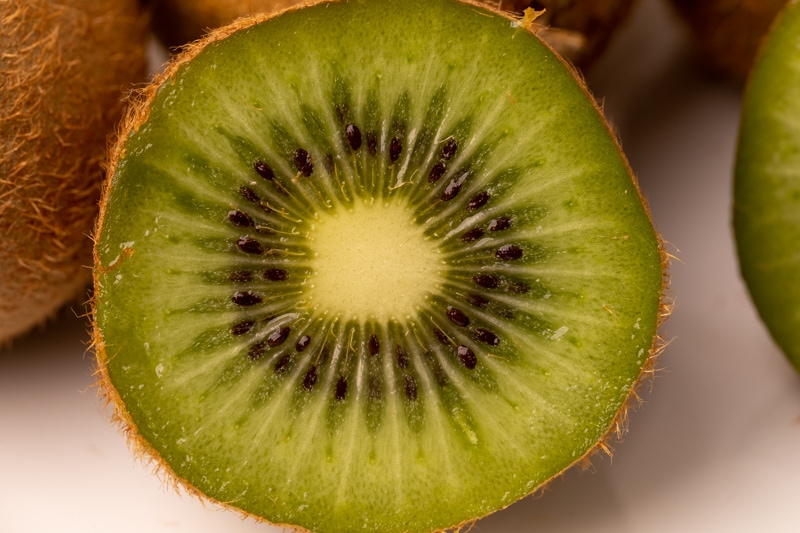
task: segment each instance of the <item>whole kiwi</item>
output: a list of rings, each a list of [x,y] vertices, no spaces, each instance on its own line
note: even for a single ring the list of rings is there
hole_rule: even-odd
[[[135,82],[143,80],[146,70],[145,39],[146,23],[135,0],[5,0],[0,3],[0,37],[2,89],[0,93],[0,255],[0,343],[6,342],[44,320],[66,303],[83,295],[91,276],[91,232],[96,214],[108,136],[121,116],[125,92]]]
[[[528,8],[543,12],[534,21],[536,32],[558,52],[579,67],[588,68],[604,50],[614,32],[627,17],[636,0],[480,0],[485,4],[500,10],[512,12],[519,16]],[[241,16],[258,12],[275,12],[297,5],[307,5],[319,0],[151,0],[154,30],[164,44],[170,47],[178,46],[199,38],[206,31],[226,24]]]
[[[662,249],[628,163],[597,106],[572,68],[517,19],[474,2],[447,0],[341,0],[236,20],[182,51],[136,98],[113,150],[95,237],[94,339],[100,384],[133,446],[190,490],[270,522],[322,533],[421,533],[458,527],[513,503],[605,445],[623,429],[627,405],[657,351],[664,285]]]
[[[762,41],[775,17],[786,3],[786,0],[671,0],[675,9],[688,26],[694,43],[704,63],[718,74],[739,82],[744,82],[755,58]]]

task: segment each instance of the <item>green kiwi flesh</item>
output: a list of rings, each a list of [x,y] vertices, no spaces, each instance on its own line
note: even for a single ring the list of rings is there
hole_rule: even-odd
[[[588,454],[617,422],[653,351],[663,288],[661,247],[628,165],[594,103],[568,67],[532,34],[496,12],[453,0],[353,0],[305,7],[271,18],[255,17],[214,33],[178,58],[145,94],[115,150],[96,235],[94,332],[102,385],[136,444],[192,489],[273,523],[322,532],[418,532],[452,527],[512,504]]]
[[[796,367],[800,371],[800,222],[800,40],[800,1],[789,2],[771,30],[749,79],[743,103],[735,170],[734,203],[733,220],[741,272],[760,315],[777,343]]]

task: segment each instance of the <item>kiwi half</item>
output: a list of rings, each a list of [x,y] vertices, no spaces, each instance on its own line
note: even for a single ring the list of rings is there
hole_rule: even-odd
[[[795,366],[800,371],[800,245],[800,48],[797,43],[800,32],[800,1],[791,1],[773,26],[749,79],[744,97],[735,171],[733,222],[741,271],[757,309],[775,340]]]
[[[114,149],[96,235],[94,334],[102,386],[135,445],[192,489],[271,522],[317,531],[427,532],[457,525],[511,504],[589,454],[623,418],[625,406],[651,357],[660,318],[663,283],[661,247],[628,165],[591,97],[569,68],[536,37],[506,17],[473,4],[448,0],[356,0],[329,3],[237,21],[184,52],[143,94],[124,127],[125,137]]]

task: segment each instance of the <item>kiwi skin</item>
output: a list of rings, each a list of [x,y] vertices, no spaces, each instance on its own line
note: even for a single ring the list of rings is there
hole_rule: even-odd
[[[681,19],[687,24],[695,46],[704,63],[714,72],[721,76],[741,83],[745,81],[757,54],[762,41],[775,17],[786,3],[786,0],[670,0]]]
[[[125,87],[144,79],[146,71],[145,37],[146,23],[136,0],[73,0],[58,2],[39,0],[11,0],[0,3],[0,48],[3,52],[2,89],[0,93],[0,221],[0,280],[0,345],[7,342],[45,320],[65,304],[83,297],[90,278],[91,242],[89,237],[96,215],[108,137],[122,114]]]
[[[561,55],[580,68],[586,69],[600,56],[616,30],[626,18],[637,0],[511,0],[479,0],[484,4],[497,10],[509,12],[520,18],[528,7],[543,12],[535,20],[532,28]],[[154,32],[166,46],[173,48],[200,38],[206,30],[227,24],[238,17],[257,12],[274,13],[293,6],[313,4],[320,0],[150,0]]]
[[[186,480],[177,475],[169,465],[138,431],[135,423],[126,408],[119,392],[111,381],[106,363],[113,354],[113,347],[107,347],[100,329],[96,323],[93,333],[93,348],[98,359],[97,384],[106,401],[112,408],[113,421],[122,429],[136,455],[151,464],[177,487],[205,501],[210,501],[260,521],[264,519],[209,497],[195,488]],[[161,89],[172,80],[179,69],[198,55],[210,44],[224,39],[239,31],[272,18],[275,13],[252,15],[239,19],[230,25],[213,30],[200,41],[194,42],[185,47],[149,85],[134,94],[133,102],[121,127],[121,131],[137,131],[148,120],[149,108],[153,100]],[[626,430],[628,408],[638,402],[637,391],[642,382],[653,375],[656,358],[665,345],[657,336],[650,349],[638,380],[630,388],[627,401],[616,415],[603,438],[575,462],[586,466],[591,456],[598,452],[610,453],[612,441],[622,436]],[[101,210],[94,235],[99,236],[102,231],[112,180],[117,170],[117,164],[124,156],[125,146],[124,139],[119,139],[112,147],[105,188],[101,203]],[[121,264],[129,254],[135,253],[132,248],[126,248],[115,262],[104,268],[97,247],[95,253],[95,276],[96,296],[101,295],[100,277]],[[659,323],[669,316],[670,308],[663,296],[668,281],[664,275],[659,310]],[[668,257],[661,246],[660,251],[662,272],[666,272]],[[299,530],[296,525],[276,524],[295,530]],[[475,0],[459,0],[464,3],[479,5]],[[637,195],[641,198],[641,193],[634,181]],[[454,526],[457,531],[465,524]],[[585,92],[585,84],[579,81]]]

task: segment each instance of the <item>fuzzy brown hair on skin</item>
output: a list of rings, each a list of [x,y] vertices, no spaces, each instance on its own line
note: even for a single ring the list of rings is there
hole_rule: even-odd
[[[126,91],[146,78],[145,21],[137,0],[0,0],[0,199],[0,346],[42,322],[69,302],[86,300],[85,290],[91,277],[92,245],[90,237],[97,211],[108,139],[121,115]]]
[[[627,17],[636,0],[480,0],[480,2],[500,11],[505,11],[520,16],[528,7],[539,12],[531,29],[547,42],[561,55],[581,69],[586,69],[597,59],[609,42],[614,32]],[[200,38],[206,31],[225,25],[242,16],[255,13],[276,13],[289,7],[314,4],[320,0],[150,0],[154,31],[166,46],[175,48]]]
[[[723,76],[739,82],[744,82],[760,47],[761,42],[768,31],[775,17],[786,4],[785,0],[671,0],[674,8],[687,25],[699,54],[704,62],[714,71]]]

